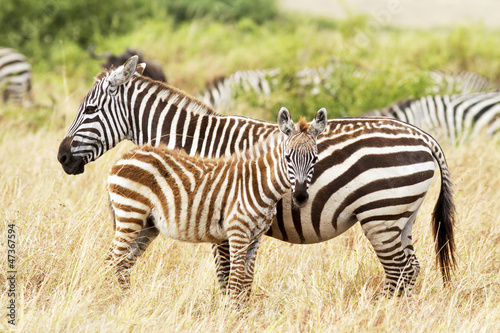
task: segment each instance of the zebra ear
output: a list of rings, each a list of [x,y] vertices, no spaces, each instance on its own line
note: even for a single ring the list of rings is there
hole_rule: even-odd
[[[135,74],[142,75],[143,75],[143,73],[146,67],[146,63],[140,63],[139,65],[138,63],[136,70],[135,69]]]
[[[111,73],[108,79],[110,85],[114,87],[125,84],[127,82],[132,78],[136,70],[138,62],[138,56],[134,55],[125,62],[125,64],[119,67]]]
[[[292,121],[289,111],[284,107],[282,107],[279,112],[278,117],[278,123],[280,131],[286,135],[287,136],[289,136],[295,131],[293,119]]]
[[[325,108],[321,108],[317,113],[314,120],[312,122],[310,127],[309,132],[316,137],[321,134],[324,130],[327,124],[327,113]]]

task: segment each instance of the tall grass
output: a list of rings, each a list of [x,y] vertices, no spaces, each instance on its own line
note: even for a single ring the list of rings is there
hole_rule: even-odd
[[[414,228],[415,247],[422,268],[413,297],[374,302],[371,297],[380,290],[384,277],[383,271],[370,245],[358,225],[334,240],[314,245],[293,245],[266,238],[259,254],[253,291],[248,307],[240,313],[231,310],[225,297],[219,293],[208,243],[196,245],[173,241],[160,236],[140,259],[132,274],[132,290],[123,294],[111,273],[104,268],[104,259],[113,235],[105,188],[105,175],[116,158],[131,145],[126,142],[88,166],[84,174],[77,176],[65,175],[55,158],[59,141],[64,133],[63,129],[34,132],[8,128],[0,145],[0,213],[3,218],[0,255],[6,257],[6,224],[15,223],[17,234],[17,274],[18,330],[24,332],[94,332],[235,331],[239,332],[282,331],[363,331],[375,329],[383,331],[497,331],[500,327],[500,223],[497,199],[500,194],[498,167],[500,160],[500,141],[481,138],[460,147],[444,146],[454,178],[458,218],[456,231],[458,267],[449,288],[443,288],[439,271],[434,263],[435,256],[430,228],[431,213],[439,188],[437,179],[423,206]],[[8,304],[3,282],[0,297],[1,304]],[[8,328],[5,318],[0,323],[0,331]],[[0,279],[5,281],[6,273],[2,269]]]
[[[88,59],[86,53],[73,42],[63,40],[51,46],[50,58],[35,61],[35,99],[48,107],[26,110],[1,107],[0,112],[0,257],[7,258],[7,225],[14,223],[17,236],[17,329],[22,332],[122,332],[209,331],[213,332],[394,331],[426,332],[430,331],[493,332],[500,330],[500,179],[497,172],[500,159],[500,140],[482,137],[459,146],[443,143],[454,181],[458,218],[456,232],[458,267],[450,286],[444,289],[436,266],[430,219],[439,188],[437,178],[423,205],[414,228],[414,241],[421,268],[414,296],[374,302],[372,298],[382,286],[385,273],[360,228],[356,226],[334,240],[314,245],[293,245],[266,238],[259,253],[253,290],[248,306],[241,312],[231,311],[226,298],[219,293],[209,245],[180,243],[159,236],[139,260],[132,273],[132,289],[124,294],[111,273],[103,265],[113,234],[105,188],[106,175],[112,164],[132,144],[125,142],[87,166],[84,175],[66,176],[56,159],[58,145],[99,69],[99,63]],[[425,92],[426,85],[413,79],[423,71],[435,68],[474,70],[493,79],[500,74],[499,49],[490,46],[499,43],[498,34],[480,27],[460,28],[436,32],[383,30],[364,48],[355,47],[352,40],[357,22],[343,22],[339,27],[323,20],[301,18],[257,27],[248,22],[229,24],[197,22],[175,26],[170,22],[147,21],[141,28],[126,35],[102,38],[98,47],[119,51],[128,46],[142,47],[146,54],[163,62],[171,84],[193,93],[202,87],[204,80],[220,74],[229,74],[238,69],[279,67],[292,70],[304,67],[325,65],[331,57],[361,65],[377,73],[372,81],[359,81],[346,75],[337,94],[301,99],[297,91],[280,91],[268,101],[241,99],[231,113],[273,120],[280,105],[287,106],[295,115],[311,113],[323,106],[328,106],[329,115],[355,115],[407,95]],[[5,312],[7,269],[0,270],[0,303]],[[0,332],[11,328],[2,314]]]

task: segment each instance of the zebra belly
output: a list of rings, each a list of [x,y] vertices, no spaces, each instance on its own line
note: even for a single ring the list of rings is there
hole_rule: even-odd
[[[204,242],[217,243],[227,240],[227,235],[222,222],[222,210],[220,206],[210,207],[208,200],[193,200],[190,207],[175,207],[175,205],[169,205],[169,218],[159,213],[154,209],[151,214],[156,228],[166,237],[177,240],[196,243]],[[200,209],[199,205],[203,206]]]

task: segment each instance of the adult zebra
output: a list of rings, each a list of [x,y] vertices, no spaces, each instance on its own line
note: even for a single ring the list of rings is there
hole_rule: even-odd
[[[11,101],[17,104],[22,104],[26,98],[31,105],[33,103],[31,90],[32,86],[32,78],[31,67],[25,56],[9,48],[0,48],[0,91],[3,95],[2,99],[4,103]]]
[[[449,140],[453,142],[476,136],[484,132],[490,135],[498,134],[500,130],[500,92],[487,92],[481,93],[454,95],[431,95],[412,100],[412,99],[400,101],[383,110],[376,110],[366,114],[365,116],[380,116],[398,119],[414,125],[428,132],[437,137],[441,137]]]
[[[433,89],[436,93],[440,92],[442,94],[468,94],[480,92],[498,91],[500,87],[498,84],[477,73],[468,71],[450,72],[439,70],[430,71],[430,77],[434,85]]]
[[[254,275],[254,264],[261,238],[269,228],[276,213],[276,204],[290,189],[295,206],[302,207],[308,199],[307,192],[317,158],[316,137],[327,127],[326,109],[319,110],[311,126],[303,119],[295,126],[286,108],[281,108],[278,117],[279,129],[287,138],[280,142],[281,137],[269,137],[270,142],[260,142],[264,147],[271,146],[275,148],[251,158],[237,153],[230,157],[204,158],[189,156],[184,150],[173,150],[145,145],[127,152],[112,168],[108,180],[108,190],[115,226],[115,235],[108,259],[116,268],[122,287],[130,287],[130,269],[144,250],[130,246],[140,232],[149,227],[148,220],[166,237],[189,242],[230,242],[230,270],[228,286],[229,292],[234,300],[246,301]]]
[[[265,98],[269,98],[270,94],[281,87],[286,89],[297,88],[301,91],[306,92],[312,95],[318,95],[322,92],[326,91],[332,94],[338,89],[338,84],[334,80],[336,75],[349,73],[351,75],[359,77],[363,77],[367,75],[367,71],[357,66],[342,62],[332,59],[328,65],[324,67],[315,67],[305,68],[296,72],[288,73],[280,68],[268,69],[244,70],[237,71],[231,75],[218,77],[206,84],[205,89],[197,96],[201,101],[219,111],[228,110],[236,97],[241,93],[252,93]]]
[[[198,96],[201,101],[215,109],[221,110],[225,110],[229,108],[233,100],[238,94],[238,92],[252,92],[265,97],[269,97],[275,83],[273,83],[277,78],[278,74],[281,72],[280,69],[270,69],[266,70],[244,70],[238,71],[226,77],[224,76],[218,77],[207,83],[205,89]]]
[[[432,220],[436,251],[444,282],[448,281],[455,261],[453,224],[455,211],[452,192],[452,182],[443,151],[432,137],[415,127],[396,120],[381,118],[348,118],[329,121],[324,133],[318,139],[319,159],[309,191],[310,198],[302,209],[292,209],[290,195],[278,203],[276,219],[266,235],[289,242],[304,244],[325,241],[338,236],[358,222],[371,243],[386,273],[386,281],[383,292],[389,295],[402,291],[410,295],[419,271],[419,265],[414,253],[411,234],[418,210],[429,188],[437,166],[441,171],[441,189]],[[166,144],[169,149],[182,148],[191,155],[215,157],[245,150],[261,140],[278,132],[277,124],[244,117],[220,115],[198,101],[167,85],[141,76],[142,66],[137,66],[137,57],[133,57],[116,70],[101,72],[93,87],[84,99],[75,118],[59,148],[58,159],[68,174],[83,173],[85,164],[96,159],[125,138],[139,145],[149,142],[153,145]],[[213,245],[219,281],[223,289],[229,272],[228,243]],[[144,247],[159,234],[157,228],[151,228],[139,234],[136,247]]]

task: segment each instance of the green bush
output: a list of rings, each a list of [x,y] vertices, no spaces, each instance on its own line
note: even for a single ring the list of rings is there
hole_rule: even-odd
[[[276,0],[185,0],[160,0],[168,9],[168,13],[178,22],[194,20],[192,19],[208,18],[212,20],[223,22],[236,22],[246,17],[259,24],[263,23],[268,20],[275,18],[277,14],[277,9]]]
[[[31,0],[3,0],[0,15],[0,46],[14,47],[30,55],[42,53],[44,57],[48,51],[41,52],[49,45],[59,41],[73,41],[85,49],[102,36],[120,35],[129,32],[145,19],[151,19],[164,20],[167,15],[179,22],[207,17],[212,20],[223,22],[236,22],[244,18],[259,24],[276,16],[277,8],[275,0],[237,0],[233,1],[227,0],[123,0],[118,2],[112,1],[90,0],[49,0],[45,1]]]

